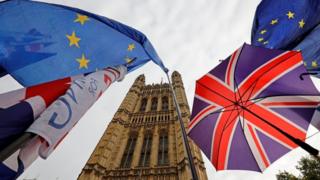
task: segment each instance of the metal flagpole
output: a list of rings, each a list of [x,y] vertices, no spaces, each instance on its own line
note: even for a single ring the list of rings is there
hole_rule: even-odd
[[[172,92],[174,101],[178,116],[178,121],[179,119],[180,126],[182,133],[183,142],[187,155],[190,166],[192,177],[193,180],[198,180],[198,176],[197,175],[196,170],[190,148],[187,137],[183,121],[182,120],[181,111],[178,103],[177,100],[175,92],[171,83],[171,81],[168,74],[168,70],[166,73],[166,74],[169,84],[170,87]]]
[[[32,139],[32,138],[36,136],[35,134],[29,132],[25,132],[18,138],[8,146],[2,150],[1,149],[0,156],[0,162],[2,162],[8,158],[19,149],[27,142]]]

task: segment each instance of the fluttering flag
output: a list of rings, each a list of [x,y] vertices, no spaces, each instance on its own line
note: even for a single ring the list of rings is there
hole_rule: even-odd
[[[72,81],[78,78],[83,77],[83,75],[79,75],[71,78],[66,78],[33,86],[12,91],[6,93],[0,94],[0,118],[1,116],[0,127],[1,130],[0,135],[0,150],[9,145],[15,139],[20,136],[47,107],[60,96],[64,94],[70,86]]]
[[[290,50],[297,46],[300,42],[313,28],[319,24],[320,20],[320,0],[301,0],[293,2],[289,0],[263,0],[259,5],[256,10],[255,16],[252,29],[251,43],[254,45],[273,49]]]
[[[93,72],[108,67],[113,67],[119,65],[123,65],[131,62],[128,68],[128,72],[133,70],[151,60],[157,64],[165,71],[167,70],[148,39],[144,34],[130,27],[113,20],[78,9],[60,5],[24,0],[9,0],[0,3],[0,10],[1,14],[0,19],[1,24],[0,29],[0,77],[7,72],[24,86],[30,86],[41,83],[85,73]]]
[[[27,132],[31,132],[38,135],[30,141],[20,150],[13,154],[6,160],[0,164],[0,178],[14,178],[20,175],[23,171],[26,168],[39,156],[46,159],[72,128],[110,85],[115,81],[121,81],[127,73],[127,68],[123,65],[113,68],[109,68],[92,73],[89,74],[84,77],[74,80],[66,91],[64,95],[61,96],[49,105],[36,119],[26,131]]]
[[[123,66],[119,66],[118,68],[109,68],[103,71],[99,71],[88,75],[83,78],[78,79],[74,81],[66,93],[66,94],[60,97],[47,108],[33,124],[29,127],[27,131],[39,135],[46,140],[43,149],[40,153],[41,157],[46,158],[58,144],[60,141],[70,130],[79,120],[84,114],[96,101],[109,86],[116,80],[121,81],[127,73],[127,69]],[[45,148],[48,143],[49,147]]]
[[[313,30],[293,49],[301,51],[304,59],[304,64],[308,71],[312,73],[314,72],[319,78],[320,76],[320,29],[320,25],[319,25],[313,29]]]

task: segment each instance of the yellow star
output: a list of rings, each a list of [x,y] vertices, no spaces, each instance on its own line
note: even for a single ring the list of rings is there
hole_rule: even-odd
[[[265,29],[263,30],[262,31],[261,29],[260,34],[264,34],[268,31]]]
[[[258,38],[258,42],[262,42],[264,39],[262,38]]]
[[[127,49],[128,51],[132,51],[135,47],[136,46],[132,43],[133,44],[129,44]]]
[[[73,30],[72,35],[68,35],[68,33],[66,36],[69,40],[69,46],[75,45],[75,46],[79,48],[79,44],[78,43],[81,39],[80,38],[76,36],[75,32]]]
[[[270,24],[273,25],[277,24],[278,23],[278,19],[274,19],[272,20],[271,20]]]
[[[305,24],[304,20],[302,18],[301,21],[297,22],[299,23],[299,28],[303,28]]]
[[[79,69],[84,68],[88,69],[86,68],[88,68],[88,64],[90,61],[90,60],[85,58],[84,54],[82,54],[82,57],[77,59],[76,59],[79,63]]]
[[[265,45],[268,44],[268,41],[266,41],[262,43]]]
[[[317,61],[312,61],[312,67],[316,68],[318,66]]]
[[[74,20],[74,22],[78,22],[82,25],[87,21],[89,20],[88,16],[79,14],[77,14],[77,19]]]
[[[294,17],[294,13],[290,11],[289,10],[287,14],[286,14],[288,17],[288,19],[293,19]]]
[[[127,63],[129,63],[134,59],[127,57],[125,58],[125,59]]]

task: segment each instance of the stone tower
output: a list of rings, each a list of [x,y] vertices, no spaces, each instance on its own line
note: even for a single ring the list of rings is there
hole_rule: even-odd
[[[174,105],[172,94],[167,83],[161,84],[145,85],[145,79],[144,75],[140,75],[133,84],[103,135],[95,149],[78,178],[80,180],[120,179],[129,180],[137,179],[172,180],[187,180],[191,179],[191,174],[190,169],[182,141],[182,135]],[[190,112],[181,76],[178,72],[174,72],[171,77],[173,86],[176,93],[178,102],[180,106],[184,123],[186,128],[190,117]],[[206,180],[207,177],[200,150],[189,140],[194,161],[199,179]]]

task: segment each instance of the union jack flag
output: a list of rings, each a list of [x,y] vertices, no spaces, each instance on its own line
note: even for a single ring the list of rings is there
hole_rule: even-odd
[[[0,179],[15,179],[39,156],[46,158],[51,154],[69,132],[87,111],[107,89],[113,82],[122,80],[125,76],[127,72],[127,68],[121,65],[113,68],[109,67],[105,69],[85,75],[79,75],[38,85],[9,92],[4,94],[0,94],[0,118],[1,116],[0,127],[1,131],[0,136],[0,151],[6,147],[25,132],[30,132],[37,135],[26,143],[19,149],[9,157],[0,163]]]
[[[191,120],[188,127],[189,131],[189,135],[198,145],[203,151],[216,168],[217,170],[234,169],[238,169],[258,171],[262,171],[266,168],[273,162],[289,151],[297,147],[294,142],[270,125],[272,124],[294,137],[304,141],[306,137],[306,133],[313,114],[320,101],[319,97],[319,93],[308,76],[303,80],[299,80],[299,75],[305,71],[300,53],[295,51],[280,51],[250,46],[245,44],[215,68],[197,81],[196,85],[195,96]],[[260,119],[264,118],[267,122]]]

